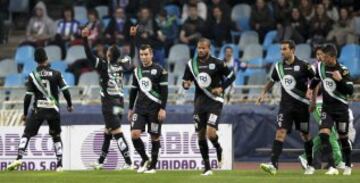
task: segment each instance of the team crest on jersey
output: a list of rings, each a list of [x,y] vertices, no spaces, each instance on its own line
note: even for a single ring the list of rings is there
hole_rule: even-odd
[[[142,77],[144,78],[141,78],[139,82],[140,82],[139,84],[142,90],[147,91],[145,92],[150,92],[152,89],[152,84],[151,80],[147,77]]]
[[[212,80],[211,79],[211,78],[208,73],[202,72],[203,73],[199,73],[197,77],[197,79],[198,83],[201,88],[206,88],[210,86]]]
[[[289,90],[290,90],[294,89],[296,85],[296,81],[294,77],[291,75],[285,75],[283,79],[284,81],[284,87]]]
[[[157,70],[156,69],[152,69],[151,71],[151,75],[156,75],[157,74]]]
[[[295,67],[294,65],[294,71],[300,71],[300,66],[296,65]]]
[[[216,66],[214,65],[216,64],[211,63],[210,65],[209,63],[209,68],[210,70],[214,70]]]
[[[336,84],[334,80],[330,78],[325,78],[323,84],[324,82],[324,86],[326,90],[332,92],[336,90]]]

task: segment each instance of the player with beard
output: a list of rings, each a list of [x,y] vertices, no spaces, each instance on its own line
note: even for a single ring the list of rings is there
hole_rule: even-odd
[[[224,101],[224,92],[227,87],[230,86],[235,79],[235,75],[233,70],[227,67],[226,63],[210,55],[210,40],[203,38],[197,42],[197,49],[198,57],[195,57],[188,62],[183,78],[183,89],[189,89],[193,81],[196,88],[195,92],[194,111],[193,117],[196,131],[198,132],[198,143],[200,148],[200,152],[205,166],[204,172],[201,174],[206,176],[214,174],[211,170],[209,158],[209,150],[207,140],[208,138],[216,149],[219,166],[221,166],[222,160],[222,148],[219,142],[219,138],[217,134],[218,125]]]

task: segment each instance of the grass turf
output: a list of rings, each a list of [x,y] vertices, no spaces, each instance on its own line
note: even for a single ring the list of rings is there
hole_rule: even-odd
[[[229,183],[233,182],[250,183],[264,182],[269,183],[294,183],[298,182],[305,183],[309,182],[314,183],[330,183],[334,182],[339,183],[343,182],[350,183],[360,183],[360,169],[354,169],[352,176],[344,176],[340,174],[337,176],[328,176],[324,175],[324,171],[316,171],[315,175],[309,176],[303,175],[303,171],[284,171],[286,170],[279,171],[277,175],[273,176],[266,174],[260,170],[244,170],[222,171],[215,171],[213,176],[205,177],[200,175],[201,171],[159,171],[155,174],[138,174],[133,171],[66,171],[61,173],[49,171],[25,171],[21,172],[17,171],[12,172],[2,171],[0,173],[0,182],[3,183],[43,183],[114,183],[118,182],[125,183],[164,183],[162,182],[171,183]]]

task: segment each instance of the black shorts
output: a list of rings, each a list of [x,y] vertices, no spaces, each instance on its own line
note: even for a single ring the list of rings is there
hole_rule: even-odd
[[[305,106],[289,109],[285,107],[280,107],[280,109],[277,116],[277,121],[276,125],[278,129],[286,129],[287,133],[291,133],[292,129],[293,123],[295,123],[295,129],[304,133],[307,134],[309,133],[309,122],[310,114],[308,110],[308,107],[304,105]]]
[[[204,111],[197,107],[195,107],[195,112],[194,110],[193,118],[195,126],[195,129],[197,132],[205,128],[205,130],[207,126],[210,126],[218,130],[218,126],[220,119],[221,112],[222,110],[222,106],[221,106],[207,110]]]
[[[31,113],[29,118],[27,118],[25,126],[24,134],[31,137],[37,135],[38,132],[40,127],[45,120],[47,121],[49,128],[49,134],[52,136],[58,135],[61,133],[60,114],[59,112],[54,109],[33,109]]]
[[[321,114],[321,120],[320,129],[326,128],[331,129],[334,125],[334,123],[339,134],[344,135],[348,134],[349,128],[349,111],[347,110],[340,110],[332,112],[331,112],[328,110],[323,109],[322,113]]]
[[[121,123],[123,111],[124,102],[123,104],[123,98],[119,97],[101,97],[102,107],[102,111],[104,119],[105,124],[105,128],[111,131],[112,130],[116,129],[121,127]]]
[[[131,130],[141,130],[143,133],[145,130],[147,124],[148,133],[152,134],[153,135],[161,135],[161,130],[162,124],[163,123],[158,120],[158,112],[159,110],[155,111],[157,112],[144,112],[140,113],[136,111],[134,113],[132,117],[131,124]]]

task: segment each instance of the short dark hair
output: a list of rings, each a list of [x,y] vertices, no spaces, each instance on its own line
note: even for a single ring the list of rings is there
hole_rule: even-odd
[[[66,11],[70,11],[71,13],[72,19],[74,19],[74,15],[75,16],[73,7],[69,6],[65,6],[62,13],[63,19],[65,19],[65,13]]]
[[[295,49],[296,45],[294,41],[292,40],[284,40],[279,43],[283,44],[287,44],[288,45],[290,49]]]
[[[209,39],[202,37],[204,38],[200,38],[198,41],[198,43],[207,43],[210,48],[211,46],[211,41]]]
[[[45,50],[43,49],[45,48],[39,47],[41,48],[37,48],[34,53],[34,57],[35,61],[39,64],[41,64],[47,61],[48,58]]]
[[[314,51],[315,53],[320,50],[322,51],[323,49],[323,45],[317,45],[316,47],[315,45]]]
[[[120,49],[115,45],[117,44],[113,44],[109,49],[109,50],[111,54],[111,60],[115,61],[119,59],[118,58],[121,56],[121,52]]]
[[[193,8],[197,9],[198,8],[196,4],[195,5],[193,4],[188,4],[188,8],[191,9],[189,8]]]
[[[152,47],[148,44],[143,44],[140,46],[140,50],[144,50],[149,49],[152,53]]]
[[[333,57],[337,57],[337,49],[335,45],[331,44],[328,44],[324,45],[324,46],[322,50],[325,54],[330,56]]]

